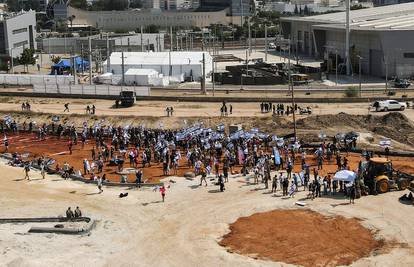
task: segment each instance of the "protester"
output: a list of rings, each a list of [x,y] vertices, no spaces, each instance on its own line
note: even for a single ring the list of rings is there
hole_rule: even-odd
[[[164,185],[163,184],[160,188],[161,198],[162,196],[162,202],[165,202],[166,189]]]

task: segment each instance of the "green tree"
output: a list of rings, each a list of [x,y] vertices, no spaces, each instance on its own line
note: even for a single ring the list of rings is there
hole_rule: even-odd
[[[307,5],[305,5],[304,10],[304,15],[309,15],[310,14],[309,9]]]
[[[295,4],[294,14],[298,14],[299,12],[297,4]]]
[[[88,4],[86,0],[71,0],[70,2],[70,6],[84,10],[87,10],[88,8]]]
[[[34,65],[36,62],[36,60],[34,56],[34,50],[29,48],[25,48],[22,53],[18,60],[19,63],[25,66],[26,70],[27,69],[29,68],[27,67],[30,63],[30,65]]]
[[[24,1],[14,0],[7,0],[6,2],[10,11],[15,12],[21,11],[22,9],[26,11],[31,9],[36,11],[40,11],[40,5],[39,1],[33,0]]]
[[[54,64],[58,64],[61,60],[61,58],[62,57],[58,56],[53,55],[51,59],[51,60]]]
[[[130,3],[129,7],[132,8],[142,8],[143,6],[143,0],[131,0]]]

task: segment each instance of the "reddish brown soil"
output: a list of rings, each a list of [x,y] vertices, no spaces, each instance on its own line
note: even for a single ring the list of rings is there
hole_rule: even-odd
[[[268,260],[306,266],[327,266],[348,265],[360,258],[368,256],[375,250],[383,247],[385,242],[374,239],[372,232],[361,225],[357,219],[348,219],[340,216],[334,217],[327,217],[315,212],[307,210],[277,210],[263,213],[258,213],[248,217],[239,218],[236,222],[230,225],[230,233],[224,236],[220,244],[226,247],[229,251]]]
[[[83,170],[83,158],[91,159],[91,150],[94,145],[94,141],[88,141],[83,149],[80,142],[73,146],[73,154],[70,156],[67,144],[68,140],[66,137],[59,139],[54,136],[47,136],[46,140],[39,141],[34,134],[21,132],[17,135],[8,135],[10,145],[9,152],[17,152],[21,154],[28,154],[28,158],[35,158],[43,155],[55,159],[61,167],[66,160],[76,170]],[[142,168],[142,163],[140,159],[138,167],[142,169],[143,173],[143,181],[152,182],[157,182],[163,178],[162,163],[151,163],[151,167]],[[414,175],[414,166],[411,162],[412,158],[396,157],[391,157],[394,168]],[[335,173],[337,169],[335,158],[330,161],[325,161],[323,167],[318,173],[322,176]],[[103,171],[106,173],[108,179],[113,182],[120,182],[120,176],[116,174],[116,166],[109,166],[105,164]],[[192,170],[187,164],[185,156],[183,153],[179,166],[177,175],[182,176],[187,172]],[[352,170],[356,169],[361,158],[359,154],[350,153],[347,157]],[[317,168],[317,163],[313,155],[307,155],[307,163],[313,168]],[[300,171],[301,165],[300,154],[297,154],[294,171]],[[135,176],[132,174],[127,177],[129,182],[135,181]],[[129,159],[125,159],[124,168],[129,167]],[[236,166],[234,171],[238,172],[242,166]],[[171,170],[170,175],[174,174]],[[341,155],[346,157],[346,154]]]
[[[21,133],[18,135],[8,136],[9,142],[10,140],[9,152],[17,152],[23,154],[28,154],[28,159],[31,159],[42,156],[46,156],[55,159],[58,164],[62,167],[64,162],[68,162],[75,170],[81,170],[83,173],[83,159],[86,158],[91,161],[91,150],[94,145],[94,141],[89,141],[82,149],[81,142],[73,146],[73,152],[71,156],[67,145],[68,139],[64,136],[60,140],[54,136],[48,136],[45,140],[39,141],[34,134],[25,133]],[[143,172],[143,181],[147,180],[148,183],[157,182],[164,177],[162,167],[162,163],[151,163],[151,167],[142,168],[142,162],[140,159],[138,166]],[[108,180],[115,182],[120,182],[120,176],[116,172],[116,166],[110,166],[106,163],[101,174],[106,173]],[[189,171],[185,158],[183,158],[180,163],[181,164],[176,175],[183,176],[185,172]],[[135,182],[135,176],[133,173],[128,176],[128,182]],[[130,167],[129,163],[129,159],[125,159],[124,168]],[[85,178],[89,178],[91,176],[86,174]],[[170,173],[173,174],[172,170]]]

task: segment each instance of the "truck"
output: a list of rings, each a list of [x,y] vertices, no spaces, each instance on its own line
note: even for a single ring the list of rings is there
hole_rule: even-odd
[[[119,108],[119,104],[123,107],[130,107],[134,105],[136,101],[136,93],[133,91],[121,91],[118,98],[117,99],[115,104],[117,108],[118,106]]]

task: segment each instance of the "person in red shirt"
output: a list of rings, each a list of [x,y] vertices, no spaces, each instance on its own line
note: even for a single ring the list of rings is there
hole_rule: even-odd
[[[163,203],[165,199],[166,189],[164,186],[161,186],[160,190],[159,188],[162,198]]]

